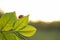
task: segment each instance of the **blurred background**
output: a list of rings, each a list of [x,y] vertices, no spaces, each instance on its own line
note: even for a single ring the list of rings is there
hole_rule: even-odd
[[[37,28],[37,31],[35,35],[27,39],[30,40],[60,40],[60,21],[47,22],[40,21],[36,22],[34,22],[30,21],[29,24],[32,25]]]
[[[37,32],[35,33],[36,34],[31,37],[25,39],[28,40],[60,40],[60,0],[0,0],[0,16],[1,14],[1,13],[5,12],[9,12],[16,11],[17,15],[17,17],[20,15],[30,15],[29,18],[29,25],[33,25],[37,30]]]

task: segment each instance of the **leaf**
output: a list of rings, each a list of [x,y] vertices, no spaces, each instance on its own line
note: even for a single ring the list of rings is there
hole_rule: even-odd
[[[19,19],[16,18],[16,13],[14,12],[7,13],[2,15],[2,16],[0,17],[0,40],[26,40],[24,39],[24,36],[29,37],[32,36],[36,32],[36,30],[33,26],[28,25],[28,16],[25,16]],[[21,34],[23,34],[21,35]],[[22,36],[22,35],[24,35]]]
[[[2,33],[0,31],[0,40],[5,40],[3,37]]]
[[[14,26],[14,30],[17,31],[19,30],[28,24],[28,16],[24,16],[24,17],[17,20]]]
[[[16,40],[16,38],[14,34],[9,32],[2,32],[3,38],[6,40]]]
[[[11,32],[0,32],[0,40],[22,40],[22,39],[16,36],[17,35]]]
[[[18,32],[14,32],[18,38],[19,37],[21,40],[25,40],[23,36]]]
[[[16,17],[15,12],[10,12],[12,13],[7,13],[3,15],[2,16],[0,19],[1,23],[0,21],[0,30],[5,31],[7,31],[11,29],[13,25],[13,24],[16,20]]]
[[[36,33],[36,28],[35,28],[32,26],[28,25],[26,26],[22,29],[21,29],[19,33],[27,37],[29,37],[33,35],[34,35],[35,31]]]
[[[17,20],[14,26],[14,31],[16,31],[25,36],[29,37],[33,35],[36,31],[36,29],[32,26],[28,25],[28,16],[24,16],[24,17]],[[27,25],[27,26],[26,27],[26,25]]]

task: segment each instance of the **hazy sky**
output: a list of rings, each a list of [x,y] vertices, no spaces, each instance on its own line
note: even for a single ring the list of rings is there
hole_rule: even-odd
[[[28,15],[29,13],[30,17],[29,19],[32,20],[40,20],[47,21],[60,20],[60,0],[0,0],[0,8],[2,8],[5,12],[16,11],[17,13],[17,15],[23,14],[24,15]]]

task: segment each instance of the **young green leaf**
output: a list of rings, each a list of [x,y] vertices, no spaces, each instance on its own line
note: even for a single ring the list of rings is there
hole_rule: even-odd
[[[28,16],[24,16],[24,17],[17,20],[14,26],[14,30],[17,31],[19,30],[28,24]]]
[[[0,31],[0,40],[5,40],[5,38],[4,38],[2,33]]]
[[[15,36],[17,35],[11,32],[0,32],[0,40],[23,40],[17,36]]]
[[[22,34],[24,36],[29,37],[33,35],[36,31],[36,29],[32,26],[28,25],[28,16],[25,16],[17,20],[15,12],[12,12],[4,14],[0,17],[0,40],[26,40],[19,34]]]
[[[20,32],[19,33],[27,37],[31,37],[30,36],[34,35],[35,31],[36,33],[36,28],[32,27],[34,26],[28,25],[26,26],[20,30],[19,29]]]
[[[11,29],[13,25],[13,24],[16,20],[16,17],[15,12],[10,12],[12,13],[7,13],[3,15],[2,16],[0,19],[0,30],[5,31],[7,31]]]

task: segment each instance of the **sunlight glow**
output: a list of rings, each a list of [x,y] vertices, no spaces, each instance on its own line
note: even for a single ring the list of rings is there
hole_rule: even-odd
[[[4,10],[6,12],[16,11],[17,15],[21,15],[19,14],[24,15],[28,15],[29,13],[30,17],[29,20],[41,20],[47,22],[51,22],[56,20],[60,20],[60,0],[0,0],[0,8]]]

